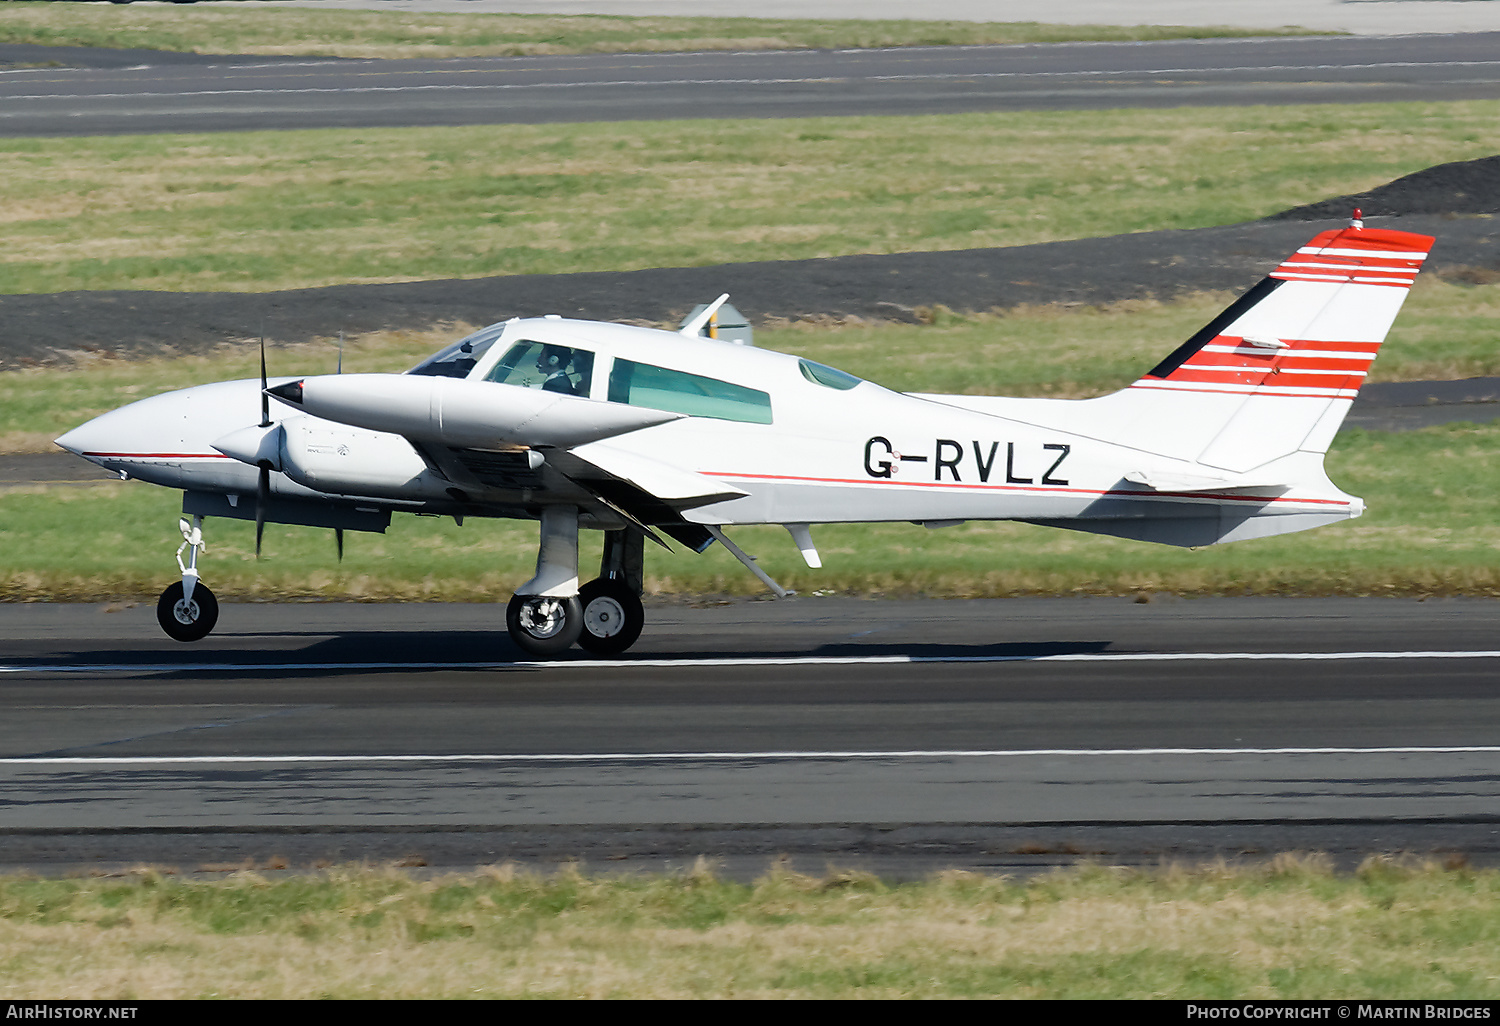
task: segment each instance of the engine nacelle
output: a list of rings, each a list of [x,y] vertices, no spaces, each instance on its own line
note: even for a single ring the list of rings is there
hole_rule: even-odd
[[[389,432],[420,441],[460,448],[503,448],[516,446],[568,448],[683,418],[683,414],[497,383],[434,376],[402,374],[351,374],[311,377],[270,388],[267,393],[308,415],[372,431]]]
[[[297,484],[329,494],[410,499],[445,499],[452,484],[432,472],[406,439],[398,435],[367,430],[310,418],[293,418],[282,423],[280,470]]]

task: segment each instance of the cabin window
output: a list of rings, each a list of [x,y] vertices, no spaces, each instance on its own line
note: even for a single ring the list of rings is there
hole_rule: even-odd
[[[417,375],[467,378],[486,352],[503,333],[508,323],[502,322],[484,328],[451,344],[432,356],[424,360],[406,373]]]
[[[610,372],[608,400],[692,416],[770,425],[772,421],[771,402],[768,393],[716,379],[627,360],[616,359]]]
[[[843,371],[805,359],[799,359],[799,367],[804,377],[815,383],[838,390],[849,390],[862,383],[862,379]]]
[[[594,358],[593,352],[565,346],[533,341],[520,341],[510,348],[486,377],[487,381],[578,396],[590,395]]]

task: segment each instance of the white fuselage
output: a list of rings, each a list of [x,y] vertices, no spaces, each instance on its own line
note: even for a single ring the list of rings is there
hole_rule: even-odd
[[[1165,490],[1126,479],[1177,462],[1111,437],[1085,411],[1101,401],[984,400],[984,412],[962,406],[974,397],[913,396],[868,383],[815,381],[795,356],[652,329],[550,318],[513,321],[467,376],[465,396],[493,394],[497,411],[517,395],[515,386],[485,382],[504,353],[519,340],[586,350],[594,356],[588,380],[565,406],[497,419],[496,438],[483,436],[483,403],[445,420],[422,408],[423,427],[403,428],[399,396],[369,400],[368,413],[385,431],[366,428],[357,413],[339,412],[341,423],[273,402],[271,417],[282,432],[270,443],[273,493],[293,498],[373,502],[398,510],[439,509],[454,487],[429,457],[434,445],[547,450],[557,442],[526,437],[527,425],[546,421],[555,434],[562,409],[618,426],[619,433],[568,447],[572,456],[608,469],[624,460],[652,461],[721,482],[745,494],[681,509],[686,520],[706,524],[993,520],[1163,522],[1162,531],[1121,527],[1107,532],[1190,545],[1285,530],[1301,517],[1323,522],[1358,515],[1363,506],[1328,483],[1320,470],[1298,474],[1296,487]],[[248,455],[236,459],[213,448],[215,443],[257,424],[261,414],[258,380],[209,384],[150,398],[97,418],[60,439],[59,443],[100,465],[152,483],[193,491],[254,494],[257,472]],[[692,375],[767,396],[770,412],[725,417],[705,397],[701,412],[677,395],[678,418],[640,428],[609,409],[652,404],[649,389],[631,393],[632,404],[610,403],[623,362]],[[533,488],[464,488],[470,511],[489,502],[498,516],[538,504],[577,501],[565,488],[552,495]],[[1234,523],[1281,514],[1290,517],[1279,530],[1235,534]],[[409,378],[395,384],[409,390],[422,384]],[[316,384],[333,378],[307,378],[310,397]]]

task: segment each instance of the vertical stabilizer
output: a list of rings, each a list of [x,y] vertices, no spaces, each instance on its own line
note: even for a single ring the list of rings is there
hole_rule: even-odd
[[[1325,453],[1364,379],[1434,240],[1426,235],[1360,227],[1357,217],[1348,228],[1320,233],[1125,392],[1137,399],[1125,403],[1134,415],[1121,429],[1128,444],[1163,455],[1240,475],[1296,452]]]

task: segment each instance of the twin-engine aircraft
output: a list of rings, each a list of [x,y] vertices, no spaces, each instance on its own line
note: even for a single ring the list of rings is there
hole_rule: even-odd
[[[703,550],[718,541],[778,595],[785,594],[724,532],[737,524],[784,524],[810,568],[820,566],[812,524],[909,521],[935,528],[968,520],[1013,520],[1182,546],[1200,546],[1298,531],[1358,516],[1364,503],[1332,485],[1323,458],[1434,240],[1424,235],[1364,228],[1357,212],[1347,228],[1320,233],[1133,385],[1087,401],[899,393],[806,359],[701,336],[725,296],[675,332],[549,317],[498,322],[450,345],[403,374],[347,374],[266,381],[229,381],[158,395],[106,414],[58,438],[58,445],[122,476],[184,490],[180,578],[159,599],[158,619],[171,637],[188,642],[208,635],[217,620],[217,602],[198,574],[205,517],[251,519],[270,522],[334,528],[383,533],[394,512],[539,520],[537,571],[510,599],[505,620],[514,643],[535,657],[556,657],[575,643],[596,656],[618,655],[641,633],[644,541]],[[600,573],[580,587],[577,537],[582,528],[605,531]]]

